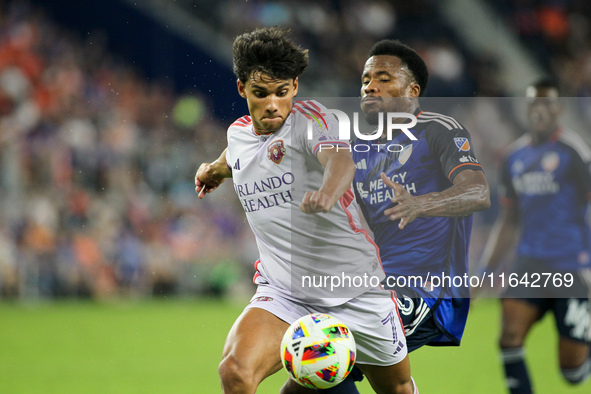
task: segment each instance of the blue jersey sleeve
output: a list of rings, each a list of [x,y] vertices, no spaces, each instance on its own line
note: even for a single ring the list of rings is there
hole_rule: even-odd
[[[585,162],[579,154],[572,148],[572,171],[574,178],[575,185],[577,185],[580,195],[583,199],[588,201],[591,200],[591,162]]]
[[[482,167],[476,157],[471,141],[470,133],[462,127],[449,130],[441,129],[435,129],[426,135],[429,146],[429,150],[433,153],[433,156],[439,158],[444,175],[453,183],[453,179],[462,171],[468,169],[481,171]]]
[[[517,194],[513,186],[511,174],[510,169],[510,162],[509,158],[506,158],[501,168],[500,174],[498,196],[500,201],[502,205],[507,206],[512,205],[517,198]]]

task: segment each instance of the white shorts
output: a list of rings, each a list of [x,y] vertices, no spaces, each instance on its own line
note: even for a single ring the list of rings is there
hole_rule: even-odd
[[[341,305],[330,307],[326,307],[307,305],[288,300],[280,293],[268,285],[260,284],[250,302],[245,309],[254,308],[264,309],[289,324],[303,316],[315,312],[327,314],[335,317],[347,325],[354,334],[357,350],[356,363],[383,366],[388,366],[396,364],[403,360],[408,353],[404,331],[401,320],[398,313],[397,304],[393,298],[392,292],[376,288]]]

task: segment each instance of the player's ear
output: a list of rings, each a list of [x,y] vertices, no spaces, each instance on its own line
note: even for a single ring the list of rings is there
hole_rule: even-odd
[[[293,82],[293,96],[296,96],[298,91],[298,77],[296,77]]]
[[[421,90],[421,88],[419,84],[413,81],[414,82],[410,82],[408,87],[407,94],[408,92],[408,97],[416,98],[420,96]]]
[[[246,99],[246,95],[245,88],[246,90],[244,83],[242,83],[242,81],[238,79],[237,82],[237,88],[240,96]]]

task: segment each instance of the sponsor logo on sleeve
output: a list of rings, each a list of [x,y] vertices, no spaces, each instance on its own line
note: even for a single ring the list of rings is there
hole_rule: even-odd
[[[469,155],[464,155],[458,160],[462,163],[469,163],[467,162],[474,163],[478,163],[478,160],[475,158]]]
[[[258,302],[264,302],[273,301],[273,298],[268,296],[259,296],[252,300],[251,303]]]

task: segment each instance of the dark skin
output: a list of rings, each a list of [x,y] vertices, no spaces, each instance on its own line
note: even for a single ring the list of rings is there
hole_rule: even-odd
[[[558,99],[558,90],[551,88],[537,88],[529,87],[526,92],[529,100],[528,113],[528,118],[530,125],[530,134],[534,145],[540,144],[546,142],[558,127],[558,120],[563,111],[563,107],[561,103]]]
[[[384,214],[394,221],[400,220],[399,228],[402,229],[418,217],[450,217],[465,216],[490,208],[489,186],[483,172],[474,170],[464,170],[453,178],[453,186],[440,192],[429,193],[421,196],[413,196],[401,185],[390,180],[382,173],[382,181],[395,191],[395,197],[391,200],[394,206],[385,210]],[[370,122],[373,113],[386,112],[399,112],[414,113],[419,107],[418,97],[421,91],[420,85],[416,82],[407,66],[396,56],[385,55],[371,56],[365,65],[362,77],[362,86],[361,90],[362,102],[361,107]]]

